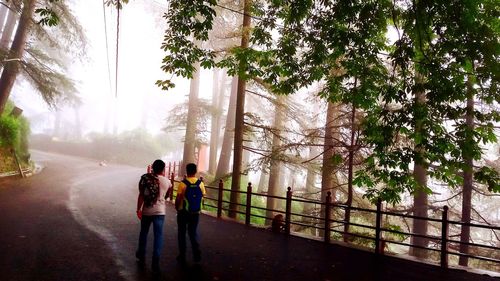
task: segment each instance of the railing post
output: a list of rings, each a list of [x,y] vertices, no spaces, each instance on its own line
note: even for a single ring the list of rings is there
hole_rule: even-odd
[[[249,182],[247,186],[246,207],[245,219],[245,223],[247,226],[250,225],[251,211],[251,202],[252,186],[250,182]]]
[[[330,218],[331,216],[331,193],[329,190],[325,199],[325,207],[324,226],[324,242],[328,243],[330,242],[331,224]]]
[[[171,173],[171,163],[169,160],[168,167],[168,175],[172,174]]]
[[[448,206],[444,206],[443,208],[442,217],[442,227],[441,248],[441,261],[440,263],[442,268],[448,268],[448,232],[449,228],[448,219]]]
[[[375,236],[375,252],[376,254],[380,254],[382,252],[381,249],[380,245],[381,239],[381,220],[382,216],[381,211],[382,201],[380,198],[377,200],[376,209],[376,217]]]
[[[286,199],[285,218],[285,232],[286,234],[290,234],[291,216],[291,210],[292,198],[292,194],[291,187],[288,187],[287,190]]]
[[[170,180],[172,188],[172,189],[169,195],[169,199],[172,201],[173,200],[174,186],[175,178],[174,173],[171,173],[170,176]]]
[[[175,174],[176,172],[176,164],[174,161],[173,166],[173,172],[171,173]]]
[[[220,218],[221,218],[222,214],[223,189],[223,181],[221,180],[219,180],[218,189],[218,193],[217,210],[217,217]]]
[[[19,173],[22,178],[26,177],[25,176],[21,166],[20,161],[16,152],[14,148],[12,148],[11,151],[13,153],[18,169]]]

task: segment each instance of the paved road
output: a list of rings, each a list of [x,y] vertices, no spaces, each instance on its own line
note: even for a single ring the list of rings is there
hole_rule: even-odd
[[[35,151],[32,156],[45,167],[43,172],[27,179],[0,179],[0,280],[231,280],[302,280],[306,281],[385,280],[483,280],[488,281],[500,279],[453,270],[441,271],[433,266],[385,257],[378,260],[370,253],[304,239],[273,234],[267,231],[251,228],[232,222],[223,222],[208,216],[203,216],[200,225],[203,259],[201,265],[188,264],[185,268],[180,266],[174,261],[177,253],[175,215],[171,205],[166,217],[163,255],[161,261],[162,275],[153,275],[149,268],[143,269],[137,267],[133,256],[138,238],[139,224],[135,216],[135,204],[138,178],[144,172],[140,169],[116,165],[101,167],[96,161]]]

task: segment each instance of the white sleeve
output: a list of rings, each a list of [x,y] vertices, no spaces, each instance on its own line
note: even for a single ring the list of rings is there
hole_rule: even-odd
[[[169,189],[171,185],[170,180],[169,181],[166,177],[160,176],[159,177],[160,183],[166,191],[167,189],[168,191],[168,187]]]

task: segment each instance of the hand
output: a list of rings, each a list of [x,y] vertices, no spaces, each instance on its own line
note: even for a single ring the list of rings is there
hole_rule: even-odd
[[[136,213],[139,220],[143,219],[142,218],[142,210],[137,210]]]

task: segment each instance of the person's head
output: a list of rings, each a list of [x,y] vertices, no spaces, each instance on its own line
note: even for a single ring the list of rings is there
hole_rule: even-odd
[[[186,170],[187,176],[195,176],[197,172],[197,168],[196,164],[192,163],[190,163],[186,165]]]
[[[153,173],[158,175],[163,173],[165,168],[165,162],[159,159],[153,162],[152,167]]]

